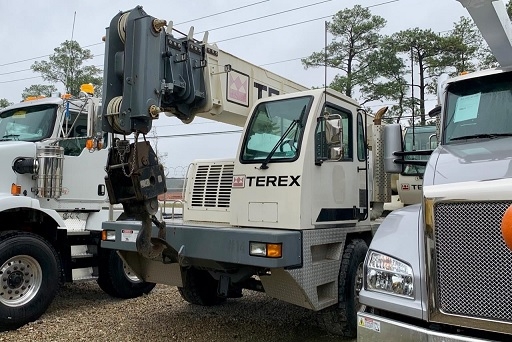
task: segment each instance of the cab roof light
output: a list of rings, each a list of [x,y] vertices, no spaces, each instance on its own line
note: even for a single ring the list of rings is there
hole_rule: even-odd
[[[94,94],[94,88],[93,84],[89,83],[87,84],[82,84],[80,87],[80,91],[84,92],[91,95]]]

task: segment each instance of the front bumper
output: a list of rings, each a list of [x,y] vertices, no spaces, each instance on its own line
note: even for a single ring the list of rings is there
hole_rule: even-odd
[[[489,341],[464,336],[439,332],[394,320],[363,312],[358,312],[357,341],[362,342],[400,341],[406,341],[417,342],[421,341],[430,342],[455,342],[460,341],[468,342]]]
[[[166,241],[178,254],[179,260],[187,261],[187,265],[202,265],[206,261],[212,261],[225,264],[250,266],[268,268],[291,268],[302,267],[302,235],[300,231],[260,228],[244,228],[186,225],[181,225],[166,226]],[[115,240],[101,242],[101,247],[116,250],[136,252],[136,237],[141,228],[141,223],[137,221],[119,221],[115,222],[103,222],[103,230],[115,231]],[[249,242],[261,242],[282,244],[282,258],[269,258],[249,255]],[[158,229],[153,227],[152,237],[158,237]]]

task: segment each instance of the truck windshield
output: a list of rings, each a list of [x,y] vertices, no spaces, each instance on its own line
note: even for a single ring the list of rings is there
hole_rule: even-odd
[[[426,126],[415,126],[413,131],[413,126],[405,128],[404,139],[404,151],[427,150],[435,149],[437,145],[436,130],[436,125],[428,125]],[[425,170],[425,166],[413,165],[406,165],[403,174],[406,175],[419,175],[423,174]],[[425,155],[419,155],[415,156],[406,156],[405,160],[427,160],[431,156]]]
[[[14,140],[27,141],[38,141],[51,136],[53,129],[53,124],[55,120],[57,109],[57,105],[53,104],[44,104],[46,105],[31,106],[23,108],[19,108],[5,111],[0,114],[0,141]]]
[[[302,97],[282,100],[263,102],[256,107],[245,137],[242,151],[241,162],[284,161],[295,160],[298,156],[305,120],[313,97]]]
[[[507,72],[494,75],[469,79],[450,84],[447,89],[447,96],[444,133],[444,142],[448,144],[474,139],[486,139],[512,135],[512,80]]]

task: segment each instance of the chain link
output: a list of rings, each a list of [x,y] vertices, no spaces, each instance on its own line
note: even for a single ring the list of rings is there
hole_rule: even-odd
[[[129,156],[130,149],[130,145],[129,145],[127,140],[118,140],[116,146],[121,165],[122,164],[125,164],[125,155],[128,154]],[[138,135],[140,134],[136,132],[135,137],[133,152],[133,156],[131,162],[127,161],[126,164],[129,164],[130,168],[130,172],[128,174],[126,171],[124,165],[122,167],[123,174],[127,177],[131,177],[135,169],[137,149]]]

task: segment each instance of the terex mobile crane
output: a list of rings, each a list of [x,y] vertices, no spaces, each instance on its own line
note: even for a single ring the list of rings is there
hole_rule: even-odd
[[[224,52],[205,41],[193,40],[193,30],[185,37],[175,37],[170,24],[164,32],[165,22],[150,16],[138,7],[114,17],[107,29],[105,61],[103,123],[105,131],[123,135],[135,134],[135,143],[120,139],[115,141],[108,158],[106,182],[111,204],[122,203],[126,215],[133,221],[105,222],[102,247],[116,250],[140,279],[177,286],[182,297],[191,304],[214,305],[233,297],[241,297],[243,288],[262,291],[275,298],[320,312],[321,322],[330,332],[354,336],[363,259],[375,225],[370,222],[371,216],[378,216],[383,203],[389,201],[390,191],[378,193],[379,203],[370,211],[370,202],[365,128],[366,116],[355,101],[331,89],[307,90],[303,87]],[[139,136],[149,132],[152,122],[162,111],[187,123],[197,115],[244,127],[236,158],[225,160],[205,160],[193,162],[188,171],[182,222],[162,223],[155,218],[156,196],[165,190],[164,175],[151,146]],[[385,189],[386,176],[380,172],[382,186],[373,190]],[[375,126],[376,136],[381,129]]]
[[[366,305],[366,311],[358,313],[358,341],[480,341],[487,340],[510,341],[512,333],[512,271],[512,253],[503,241],[500,226],[504,214],[512,201],[512,28],[502,0],[459,0],[469,11],[501,66],[497,69],[480,71],[450,79],[439,90],[439,145],[431,155],[424,174],[422,203],[391,213],[381,224],[372,241],[364,264],[364,286],[360,293],[360,301]],[[400,127],[389,126],[385,130],[385,164],[388,171],[401,172],[403,163],[401,148]]]
[[[12,329],[39,318],[53,300],[60,283],[96,278],[102,288],[111,295],[127,298],[139,296],[150,291],[155,285],[140,281],[126,269],[117,254],[100,248],[101,224],[104,220],[117,219],[121,212],[108,207],[104,179],[104,163],[107,156],[109,141],[104,142],[101,130],[100,100],[90,95],[92,86],[86,85],[80,98],[67,98],[53,97],[25,101],[0,110],[0,157],[2,161],[0,183],[0,220],[2,224],[0,231],[0,329]]]

